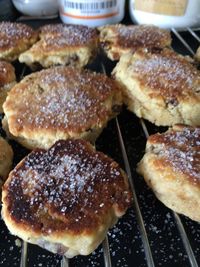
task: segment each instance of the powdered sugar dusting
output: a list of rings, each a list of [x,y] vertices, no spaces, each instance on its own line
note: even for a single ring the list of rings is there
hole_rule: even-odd
[[[181,130],[176,131],[172,130],[162,134],[157,134],[149,138],[160,143],[163,149],[159,150],[159,156],[164,157],[167,164],[172,165],[175,170],[180,172],[185,173],[191,178],[194,183],[200,183],[200,127],[195,128],[189,127],[183,127]]]
[[[41,27],[41,31],[40,35],[41,39],[45,41],[46,47],[46,49],[51,49],[51,46],[58,47],[68,46],[72,46],[87,45],[92,44],[92,42],[96,42],[97,38],[97,33],[95,29],[84,26],[78,25],[54,24],[56,25],[48,25]]]
[[[2,22],[0,24],[0,49],[12,45],[13,47],[20,42],[21,42],[21,39],[25,39],[25,42],[33,37],[33,34],[35,34],[32,29],[32,28],[24,24],[20,23]]]
[[[101,222],[101,216],[110,212],[115,203],[120,211],[125,211],[130,204],[131,197],[118,164],[113,161],[101,153],[93,151],[90,144],[85,141],[79,140],[69,140],[67,141],[58,141],[49,151],[40,150],[33,152],[24,160],[23,164],[16,168],[13,172],[11,181],[9,185],[9,197],[11,200],[11,204],[9,208],[15,220],[20,218],[20,221],[30,222],[35,229],[39,229],[43,232],[66,229],[67,228],[74,231],[82,231],[82,229],[91,229]]]
[[[119,25],[115,27],[116,31],[118,35],[118,37],[117,44],[118,44],[123,47],[131,48],[135,49],[144,47],[153,48],[157,47],[162,48],[170,45],[171,39],[170,34],[168,31],[157,28],[158,27],[143,25],[131,26],[127,26]]]
[[[199,71],[185,58],[181,56],[170,50],[166,50],[162,51],[159,51],[152,53],[145,51],[141,51],[136,54],[136,58],[130,69],[137,77],[141,83],[145,83],[146,86],[154,90],[154,93],[169,98],[175,97],[178,99],[191,97],[200,98],[199,91],[200,93],[200,78]]]
[[[112,96],[116,93],[118,88],[116,83],[112,80],[104,75],[75,69],[67,67],[57,67],[33,74],[27,77],[10,92],[18,95],[13,102],[13,98],[7,99],[7,103],[10,109],[12,107],[15,112],[13,116],[15,120],[15,127],[19,128],[30,129],[34,128],[45,129],[49,128],[57,130],[67,130],[77,132],[81,132],[91,128],[100,126],[113,114],[112,107]],[[107,100],[107,106],[105,103]]]

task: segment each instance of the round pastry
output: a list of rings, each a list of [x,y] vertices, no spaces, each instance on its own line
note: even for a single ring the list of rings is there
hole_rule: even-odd
[[[115,25],[107,25],[99,28],[100,32],[100,43],[107,55],[111,60],[119,60],[122,55],[128,52],[135,52],[139,48],[160,48],[169,47],[171,44],[171,39],[170,32],[166,30],[150,25],[130,25],[128,26],[120,24]]]
[[[5,115],[3,122],[3,126],[7,133],[12,135],[11,137],[15,139],[23,145],[31,149],[37,147],[44,148],[48,148],[58,140],[72,138],[82,138],[94,142],[97,137],[110,119],[117,115],[122,102],[121,90],[117,82],[103,74],[99,74],[85,70],[77,69],[69,67],[61,66],[34,73],[24,78],[19,84],[15,85],[9,93],[3,107]]]
[[[31,45],[37,41],[38,33],[31,28],[31,27],[21,23],[4,22],[0,22],[0,59],[11,61],[13,61],[17,59],[20,53],[21,53],[28,49]]]
[[[11,233],[18,236],[24,240],[31,243],[36,244],[53,252],[72,257],[78,254],[87,255],[93,251],[103,240],[109,228],[124,214],[131,203],[132,199],[128,184],[127,177],[116,162],[102,153],[95,151],[91,144],[83,140],[68,140],[57,142],[48,150],[39,149],[34,151],[21,161],[10,174],[8,179],[3,187],[2,196],[3,203],[2,212],[3,219]]]
[[[196,53],[195,57],[197,61],[200,61],[200,47],[199,47],[196,52]]]
[[[11,146],[7,143],[8,142],[1,137],[0,138],[0,187],[4,181],[5,181],[12,166],[13,154],[13,152]]]
[[[15,71],[13,66],[9,63],[4,61],[0,61],[0,113],[4,112],[2,106],[5,101],[5,100],[7,96],[8,91],[14,86],[16,78],[15,75]]]
[[[87,26],[79,25],[55,24],[47,25],[40,28],[40,40],[27,51],[20,55],[19,61],[25,63],[33,68],[39,64],[40,65],[46,68],[53,65],[72,65],[82,67],[88,64],[97,54],[99,41],[97,31],[92,28],[88,28]]]
[[[190,125],[200,125],[200,72],[192,63],[192,59],[180,55],[169,49],[151,51],[144,49],[143,50],[139,50],[133,54],[129,54],[122,56],[113,73],[118,81],[124,86],[125,103],[127,104],[129,110],[133,111],[138,117],[146,119],[159,126],[170,126],[179,123]]]
[[[159,200],[163,202],[166,206],[179,213],[183,214],[196,221],[200,222],[200,143],[200,127],[195,127],[197,128],[181,125],[175,125],[173,128],[162,134],[157,133],[149,137],[146,148],[146,152],[138,167],[138,172],[143,175],[146,182],[152,189]]]

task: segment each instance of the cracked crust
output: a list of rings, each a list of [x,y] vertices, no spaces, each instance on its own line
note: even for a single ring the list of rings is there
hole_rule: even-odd
[[[77,69],[70,67],[60,66],[34,73],[25,77],[21,82],[14,86],[8,94],[6,101],[3,106],[5,116],[3,122],[3,126],[6,131],[12,135],[11,137],[15,139],[23,145],[31,149],[37,147],[44,148],[48,148],[58,140],[72,138],[82,138],[94,142],[97,137],[110,119],[116,116],[120,110],[122,102],[121,88],[116,81],[103,74],[99,74],[86,70]]]
[[[119,60],[122,55],[128,52],[134,52],[138,49],[143,48],[160,48],[169,47],[171,44],[171,39],[170,32],[151,25],[130,25],[128,26],[120,24],[115,25],[107,25],[99,28],[100,32],[100,42],[102,47],[106,53],[108,57],[112,60]]]
[[[3,188],[2,197],[3,203],[2,214],[6,224],[12,233],[31,243],[37,244],[50,250],[71,257],[79,254],[86,255],[92,252],[102,241],[105,237],[107,231],[126,211],[131,204],[132,198],[128,183],[127,177],[116,162],[102,153],[97,151],[87,142],[83,140],[68,140],[66,141],[59,141],[48,150],[37,150],[31,153],[17,165],[10,175]]]
[[[124,87],[125,102],[130,110],[134,112],[139,117],[144,118],[157,125],[168,126],[179,123],[182,123],[190,125],[200,125],[200,71],[192,64],[192,60],[188,57],[184,57],[168,49],[160,50],[145,50],[139,50],[133,54],[124,55],[120,60],[113,72],[115,77]]]
[[[82,67],[88,64],[96,55],[98,51],[98,45],[99,41],[97,32],[95,29],[89,28],[85,26],[79,25],[53,24],[51,25],[46,25],[40,28],[40,40],[35,44],[27,51],[20,55],[19,61],[28,65],[32,68],[37,67],[38,64],[45,68],[55,65],[71,65],[79,67]]]
[[[138,172],[143,175],[146,182],[151,187],[158,199],[171,209],[177,212],[185,215],[196,221],[200,222],[200,142],[200,127],[192,127],[181,125],[175,125],[173,128],[164,133],[160,134],[158,133],[149,137],[147,142],[145,155],[138,165]]]

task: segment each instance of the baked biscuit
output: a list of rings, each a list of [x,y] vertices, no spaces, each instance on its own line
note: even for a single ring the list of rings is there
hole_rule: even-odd
[[[14,86],[16,78],[15,73],[14,67],[9,63],[4,61],[0,61],[0,113],[4,112],[2,106],[5,101],[5,100],[7,96],[7,92]]]
[[[126,175],[120,168],[118,164],[101,152],[96,152],[92,146],[87,142],[83,140],[69,140],[56,142],[49,150],[37,150],[31,153],[17,165],[10,175],[3,187],[2,198],[3,202],[2,215],[5,222],[11,233],[18,236],[26,241],[40,246],[55,253],[63,254],[68,257],[72,257],[78,254],[87,255],[93,251],[103,240],[109,228],[115,224],[118,218],[122,216],[130,205],[132,200],[132,196],[130,192]]]
[[[122,56],[113,73],[118,81],[124,85],[124,89],[125,101],[129,109],[135,113],[139,118],[144,118],[157,125],[168,126],[179,123],[191,125],[200,125],[200,73],[192,63],[192,60],[188,57],[184,57],[169,49],[149,51],[146,49],[139,50],[133,54],[127,54]]]
[[[95,56],[97,52],[98,48],[98,35],[96,30],[85,26],[77,25],[56,24],[52,25],[48,25],[41,27],[40,32],[40,40],[27,51],[20,55],[19,61],[25,63],[30,66],[33,67],[38,64],[46,68],[55,65],[72,65],[82,67],[88,64]]]
[[[94,142],[97,137],[110,119],[117,115],[120,109],[122,102],[121,88],[116,81],[103,74],[98,74],[90,71],[72,68],[72,67],[59,66],[37,72],[25,77],[19,84],[15,85],[9,93],[3,107],[5,115],[3,122],[4,129],[12,135],[12,137],[26,147],[31,149],[37,147],[44,148],[48,148],[58,140],[72,138],[82,138]]]
[[[1,136],[0,139],[0,187],[4,181],[5,181],[12,166],[13,154],[13,152],[11,147]]]
[[[138,167],[139,173],[143,175],[148,185],[151,187],[158,199],[171,209],[177,212],[185,215],[196,221],[200,222],[200,142],[200,127],[195,128],[190,126],[176,125],[165,133],[160,134],[158,133],[149,137],[146,148],[146,152]]]
[[[200,47],[199,47],[196,52],[195,58],[199,61],[200,61]]]
[[[1,22],[0,23],[0,59],[6,60],[9,61],[13,61],[17,59],[20,53],[21,53],[28,49],[31,45],[37,41],[38,33],[30,27],[26,25],[21,23]]]
[[[126,26],[121,24],[111,25],[104,26],[99,28],[100,32],[100,42],[108,57],[112,60],[119,60],[122,55],[130,51],[134,52],[140,48],[160,48],[169,47],[171,44],[171,39],[170,32],[166,30],[153,26],[149,25],[139,25],[135,26],[135,25]]]

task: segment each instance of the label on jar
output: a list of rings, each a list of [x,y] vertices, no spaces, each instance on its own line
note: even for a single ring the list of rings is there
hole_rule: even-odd
[[[65,16],[77,19],[102,19],[117,16],[120,12],[120,1],[122,0],[107,0],[109,1],[103,0],[95,0],[97,1],[91,0],[74,0],[76,1],[68,0],[63,0],[62,3],[62,7],[61,14]]]
[[[188,1],[189,0],[141,0],[135,0],[134,7],[135,10],[143,11],[147,12],[152,13],[163,15],[176,16],[183,16],[185,13],[187,7]]]

